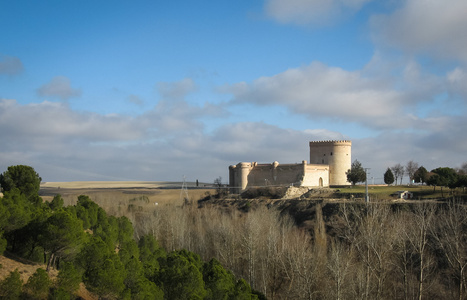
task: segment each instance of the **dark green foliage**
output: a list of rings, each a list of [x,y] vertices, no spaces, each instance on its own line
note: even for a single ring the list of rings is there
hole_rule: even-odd
[[[387,168],[386,172],[384,174],[384,182],[389,185],[393,183],[394,183],[394,175],[391,170],[390,168]]]
[[[250,286],[236,282],[232,273],[226,270],[215,259],[205,265],[198,254],[185,250],[175,251],[167,255],[152,235],[144,236],[136,243],[132,224],[128,218],[110,216],[87,196],[80,195],[75,206],[63,207],[63,198],[57,194],[50,203],[43,203],[41,198],[28,189],[21,189],[21,185],[5,190],[4,197],[0,199],[0,255],[7,247],[13,254],[37,261],[47,262],[47,267],[59,267],[59,273],[53,288],[46,271],[38,268],[25,285],[22,295],[22,283],[17,270],[0,283],[0,299],[16,299],[20,298],[43,299],[73,299],[81,281],[85,283],[88,289],[104,299],[202,299],[250,299],[252,295]],[[10,179],[10,170],[1,176],[9,182],[25,181],[21,176],[15,181]]]
[[[458,175],[457,181],[456,183],[456,187],[463,187],[463,188],[467,187],[467,175]]]
[[[366,174],[364,169],[361,164],[358,160],[355,160],[352,164],[350,169],[346,172],[347,177],[347,181],[351,183],[354,185],[359,182],[364,182],[366,179]]]
[[[170,300],[181,299],[202,299],[206,294],[204,287],[203,277],[199,269],[185,253],[181,253],[178,251],[173,251],[167,255],[166,259],[160,259],[161,267],[156,284],[159,283],[163,289],[165,298]]]
[[[70,262],[66,262],[61,265],[61,267],[57,277],[57,285],[58,289],[63,291],[69,294],[74,294],[78,290],[81,279],[81,274],[75,269],[74,265]]]
[[[19,299],[20,299],[22,290],[22,281],[20,277],[20,275],[17,269],[14,271],[10,272],[10,273],[4,280],[0,282],[0,299],[14,300]]]
[[[444,168],[437,168],[431,171],[434,173],[438,175],[439,177],[437,180],[437,185],[440,186],[446,186],[451,187],[449,188],[455,187],[455,183],[457,182],[457,173],[454,169],[446,167],[442,167]]]
[[[211,259],[210,263],[205,263],[203,267],[203,278],[207,292],[205,299],[210,299],[214,300],[219,299],[229,299],[229,295],[230,295],[234,292],[235,282],[235,278],[232,273],[224,269],[224,267],[215,259]]]
[[[142,262],[144,269],[144,273],[145,277],[150,278],[154,278],[155,274],[159,271],[160,267],[158,259],[160,258],[164,258],[166,255],[165,249],[161,248],[155,238],[151,235],[145,235],[140,239],[138,244],[140,251],[140,261]]]
[[[131,295],[132,299],[139,300],[151,300],[155,299],[157,300],[162,299],[160,300],[164,299],[164,293],[161,288],[160,288],[154,283],[143,277],[137,281],[135,286],[131,289]]]
[[[99,206],[88,197],[84,195],[80,195],[77,202],[76,207],[76,213],[77,217],[83,221],[83,229],[91,229],[97,224],[98,216],[98,210]]]
[[[49,298],[49,299],[54,300],[68,300],[75,299],[75,297],[71,294],[65,290],[61,288],[57,288],[59,289],[55,289],[50,293]]]
[[[10,191],[16,188],[28,199],[34,200],[38,194],[40,187],[41,178],[39,176],[32,167],[23,165],[17,165],[15,166],[11,166],[2,174],[0,174],[0,184],[4,192],[5,191]]]
[[[77,263],[84,272],[83,277],[86,286],[92,291],[103,297],[117,297],[122,293],[125,287],[124,284],[124,280],[126,276],[124,267],[120,261],[119,256],[112,250],[106,244],[100,237],[92,236],[89,242],[86,243],[77,257]]]
[[[428,177],[428,172],[425,167],[421,166],[420,166],[414,174],[414,182],[419,183],[427,183]]]
[[[99,207],[98,212],[98,217],[96,226],[93,229],[93,234],[100,237],[109,247],[110,249],[114,248],[117,242],[118,236],[118,219],[113,216],[107,216],[105,211]]]
[[[118,218],[118,242],[121,244],[133,239],[133,227],[130,221],[127,217],[121,216],[123,217]]]
[[[38,268],[34,274],[30,277],[24,287],[25,292],[28,297],[32,299],[47,299],[51,282],[47,272],[43,268]]]
[[[80,245],[84,236],[84,234],[81,221],[66,211],[60,210],[50,216],[44,224],[40,237],[41,244],[45,251],[49,253],[50,255],[47,267],[50,266],[55,256],[61,256],[69,254],[69,252],[76,252]]]
[[[53,210],[57,210],[63,208],[64,202],[64,201],[60,194],[56,194],[53,199],[49,204],[49,208]]]
[[[0,231],[0,255],[2,255],[6,249],[7,245],[7,241],[6,240],[3,236],[3,232]]]
[[[26,197],[16,187],[4,193],[4,197],[0,200],[1,202],[1,207],[4,212],[0,221],[1,230],[3,229],[6,233],[22,227],[26,225],[30,221],[32,216],[31,211],[31,206]]]
[[[239,279],[236,284],[234,290],[234,291],[230,299],[241,300],[246,299],[244,300],[257,299],[259,298],[256,295],[252,294],[252,291],[250,285],[243,279]]]

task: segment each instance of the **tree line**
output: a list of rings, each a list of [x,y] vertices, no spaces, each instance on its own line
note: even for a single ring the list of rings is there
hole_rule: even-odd
[[[0,175],[0,181],[4,196],[0,198],[0,254],[6,252],[32,261],[45,263],[45,268],[38,268],[25,284],[21,280],[18,270],[13,271],[0,282],[0,299],[75,299],[79,285],[82,281],[87,289],[104,299],[259,299],[264,298],[260,293],[252,290],[250,285],[243,279],[237,277],[214,257],[205,262],[198,254],[179,247],[163,248],[153,234],[138,235],[136,240],[133,225],[126,216],[109,216],[100,206],[84,195],[79,196],[76,204],[64,207],[62,196],[56,195],[51,202],[43,202],[38,193],[41,179],[32,167],[20,165],[11,167]],[[52,281],[47,271],[53,268],[59,270],[57,278]]]
[[[404,166],[399,163],[391,167],[388,167],[383,176],[385,184],[402,184],[402,180],[404,175],[408,176],[410,183],[415,183],[426,184],[435,187],[448,187],[452,189],[458,187],[467,188],[467,163],[465,163],[459,168],[440,167],[429,171],[423,166],[419,166],[419,164],[411,160]],[[355,160],[352,164],[350,169],[346,172],[347,177],[347,181],[354,185],[357,183],[366,181],[366,174],[364,169],[359,161]]]

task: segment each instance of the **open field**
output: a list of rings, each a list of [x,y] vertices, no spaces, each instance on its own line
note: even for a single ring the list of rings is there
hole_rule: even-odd
[[[158,205],[163,205],[167,204],[176,205],[183,205],[185,197],[191,201],[195,201],[199,199],[207,193],[214,193],[214,189],[206,184],[199,184],[203,187],[196,187],[195,183],[186,183],[188,198],[182,188],[182,182],[147,182],[143,181],[139,182],[107,181],[83,181],[81,182],[50,182],[42,183],[39,194],[45,201],[51,201],[55,195],[60,194],[64,200],[64,205],[75,205],[78,195],[86,195],[105,209],[112,214],[120,215],[124,213],[124,210],[141,210]]]

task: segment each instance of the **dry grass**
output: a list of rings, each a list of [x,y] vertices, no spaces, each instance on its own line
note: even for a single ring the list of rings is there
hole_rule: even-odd
[[[76,204],[79,195],[87,195],[100,206],[106,210],[109,214],[118,216],[123,215],[130,209],[142,211],[151,210],[157,205],[170,205],[181,206],[184,202],[186,196],[184,192],[181,188],[182,183],[172,182],[49,182],[41,184],[39,195],[46,201],[51,201],[55,195],[60,194],[64,200],[64,206]],[[215,192],[210,188],[194,188],[193,184],[189,184],[187,192],[190,201],[195,201],[201,198],[208,192]]]

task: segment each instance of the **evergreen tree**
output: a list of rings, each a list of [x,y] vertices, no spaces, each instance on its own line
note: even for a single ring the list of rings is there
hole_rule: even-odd
[[[34,274],[29,278],[27,282],[24,286],[25,293],[32,299],[47,299],[49,294],[49,290],[51,283],[50,279],[47,272],[43,268],[38,268]]]
[[[366,179],[366,174],[364,169],[361,164],[358,160],[355,160],[352,164],[350,169],[346,172],[347,177],[347,181],[351,183],[354,185],[359,182],[364,182]]]
[[[218,300],[227,299],[233,294],[235,286],[235,279],[232,273],[224,269],[224,268],[216,259],[212,259],[209,262],[204,264],[203,269],[203,278],[207,292],[206,299]]]
[[[414,182],[419,183],[427,183],[428,177],[428,172],[425,167],[421,166],[415,171],[414,176]]]
[[[14,271],[10,272],[10,273],[4,280],[0,282],[0,299],[4,299],[13,300],[20,299],[22,290],[22,281],[20,277],[19,271],[17,269]]]
[[[49,258],[47,268],[53,265],[55,258],[66,254],[70,251],[76,250],[83,240],[84,234],[81,222],[74,216],[63,210],[59,210],[49,217],[45,223],[40,237],[41,243],[45,251],[49,253]]]
[[[79,285],[81,281],[81,275],[76,269],[74,265],[70,262],[64,262],[61,266],[60,270],[57,277],[57,288],[64,291],[69,295],[73,294],[79,289]]]
[[[389,185],[393,183],[394,183],[394,175],[391,170],[390,168],[387,168],[386,172],[384,174],[384,182]]]
[[[53,199],[49,204],[50,209],[55,210],[57,210],[63,208],[64,202],[64,201],[61,195],[60,194],[56,194]]]
[[[5,191],[10,191],[15,188],[19,189],[19,191],[29,199],[35,199],[39,192],[41,179],[32,167],[23,165],[17,165],[15,166],[10,166],[4,173],[0,174],[0,184],[4,192]]]
[[[166,259],[161,260],[161,268],[159,272],[157,280],[161,285],[163,289],[165,298],[170,300],[195,299],[203,299],[207,292],[205,291],[203,277],[199,269],[194,262],[190,261],[191,259],[184,254],[178,251],[174,251],[167,255]]]

